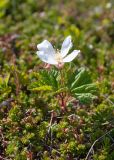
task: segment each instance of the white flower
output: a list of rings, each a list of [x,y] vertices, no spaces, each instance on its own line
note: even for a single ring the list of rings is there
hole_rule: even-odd
[[[44,62],[50,64],[54,65],[58,66],[56,65],[64,64],[66,62],[70,62],[77,56],[80,51],[81,50],[74,50],[71,54],[67,55],[72,46],[71,36],[68,36],[63,42],[60,52],[59,50],[55,51],[55,50],[49,41],[45,40],[41,43],[37,45],[37,47],[39,51],[37,51],[37,54],[40,59]]]

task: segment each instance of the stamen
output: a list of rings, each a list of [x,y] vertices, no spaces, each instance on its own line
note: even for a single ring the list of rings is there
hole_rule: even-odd
[[[55,55],[55,58],[58,63],[62,63],[63,61],[63,59],[61,55],[60,50],[57,49],[57,51]]]

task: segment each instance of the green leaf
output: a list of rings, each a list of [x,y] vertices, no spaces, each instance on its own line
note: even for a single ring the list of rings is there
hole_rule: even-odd
[[[58,90],[58,82],[57,80],[58,74],[59,73],[54,70],[50,71],[42,70],[44,71],[39,72],[39,75],[38,80],[32,82],[28,87],[29,90],[36,91],[52,91],[54,92]]]
[[[81,68],[78,72],[74,78],[74,82],[72,82],[70,90],[73,97],[74,97],[80,101],[82,103],[87,104],[91,103],[91,102],[95,97],[96,99],[96,95],[98,91],[97,87],[95,83],[92,83],[91,78],[88,72],[89,71],[87,71],[83,68]]]
[[[50,72],[43,70],[44,71],[40,72],[41,79],[41,83],[44,84],[52,86],[52,88],[57,90],[58,88],[58,83],[57,79],[58,75],[58,72],[54,70],[50,71]]]
[[[55,95],[60,93],[63,92],[67,92],[68,90],[68,88],[66,87],[62,88],[61,88],[56,91],[51,93],[51,95]]]
[[[80,101],[80,103],[86,104],[90,104],[93,99],[98,98],[96,96],[91,94],[92,93],[81,93],[79,94],[75,93],[74,96],[76,98]]]
[[[88,73],[84,68],[81,68],[78,72],[76,76],[75,77],[74,81],[71,85],[71,89],[75,88],[82,85],[91,83],[92,82]]]
[[[35,91],[51,91],[52,89],[52,87],[47,85],[43,85],[45,86],[42,86],[30,89],[30,90]]]
[[[85,93],[90,92],[94,94],[95,92],[96,94],[96,85],[94,84],[85,84],[87,85],[83,85],[79,87],[72,89],[72,92],[75,93]]]
[[[1,85],[4,86],[2,85],[7,86],[9,81],[10,75],[11,74],[7,74],[4,78],[2,77],[0,77],[0,85]]]

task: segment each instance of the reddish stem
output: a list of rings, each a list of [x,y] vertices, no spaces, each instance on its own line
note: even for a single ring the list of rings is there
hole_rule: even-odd
[[[59,93],[60,101],[61,108],[64,112],[66,109],[66,103],[65,98],[63,93],[61,93],[60,95]]]

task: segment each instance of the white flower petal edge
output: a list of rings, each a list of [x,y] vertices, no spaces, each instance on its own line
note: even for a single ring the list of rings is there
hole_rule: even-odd
[[[37,45],[38,50],[40,51],[44,51],[46,53],[44,54],[54,55],[55,53],[55,51],[53,47],[49,41],[45,40],[43,42]]]
[[[71,36],[70,36],[66,37],[66,38],[63,42],[61,49],[61,54],[62,58],[66,56],[72,46]]]
[[[71,54],[67,55],[68,52],[71,47],[72,47],[71,36],[68,36],[63,42],[61,49],[61,51],[57,50],[56,52],[55,50],[49,41],[45,40],[39,44],[37,46],[39,51],[37,51],[37,54],[40,59],[44,62],[49,64],[54,65],[59,68],[62,68],[65,62],[70,62],[77,56],[80,51],[81,50],[74,50]]]
[[[74,51],[63,59],[63,62],[71,62],[80,52],[80,50],[74,50]]]
[[[36,53],[41,60],[46,63],[54,65],[57,65],[58,63],[53,57],[53,56],[47,54],[43,51],[37,51]]]

